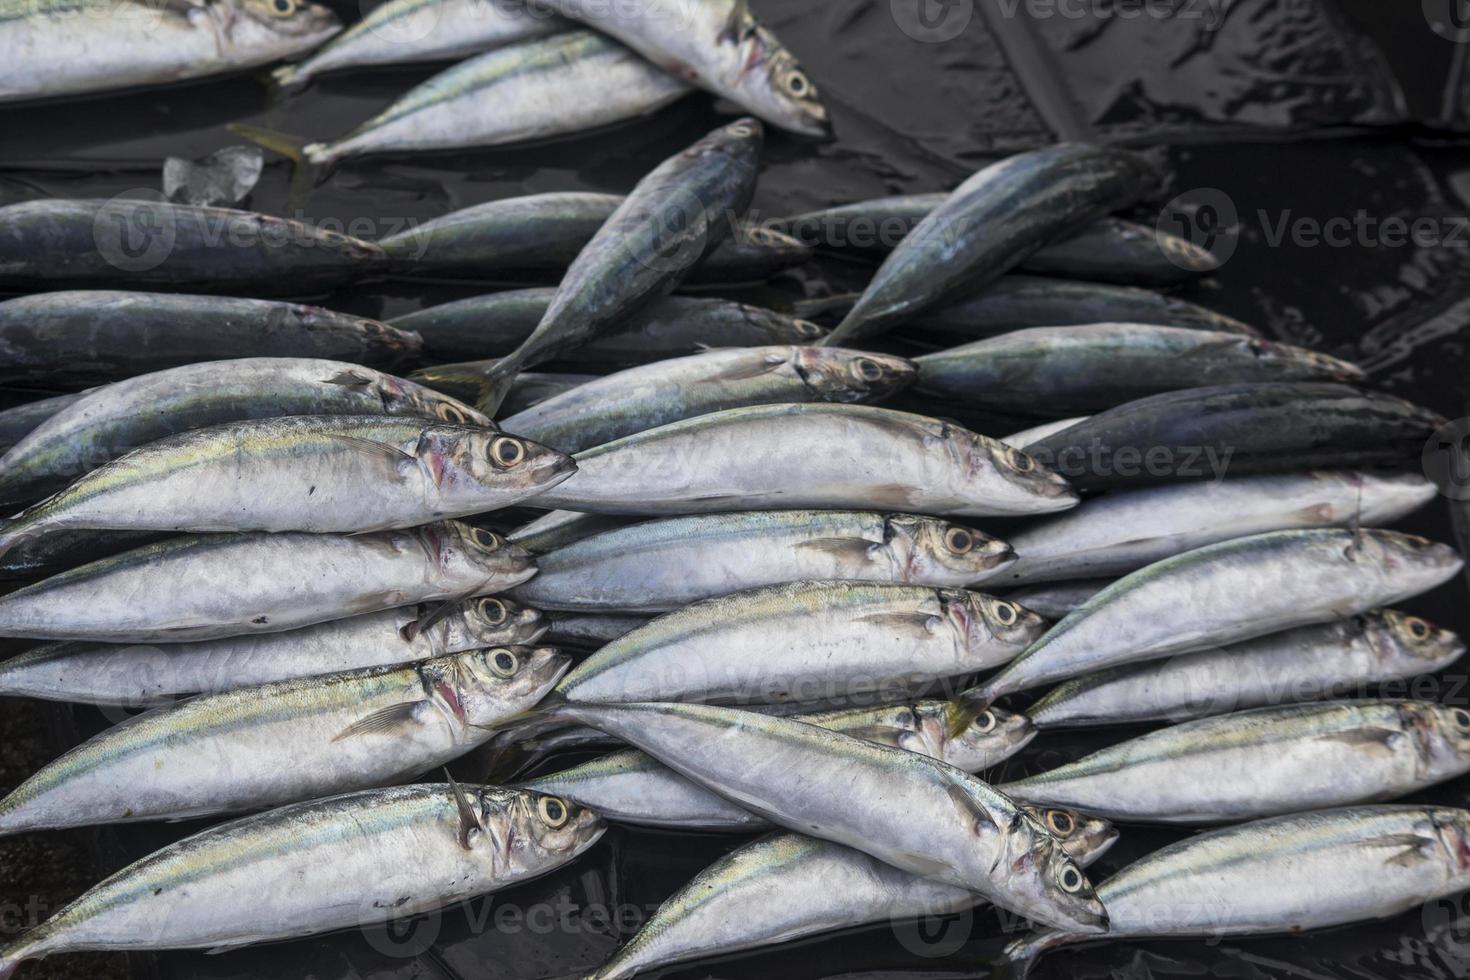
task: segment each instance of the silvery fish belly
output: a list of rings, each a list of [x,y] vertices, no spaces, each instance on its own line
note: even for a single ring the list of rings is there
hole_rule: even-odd
[[[463,754],[491,737],[491,726],[535,706],[566,669],[570,659],[549,649],[497,648],[442,658],[414,666],[381,668],[287,682],[202,697],[142,715],[93,738],[41,770],[0,803],[0,834],[155,819],[178,819],[257,809],[387,784],[424,773]]]
[[[284,632],[187,643],[153,644],[110,644],[76,641],[47,644],[0,663],[0,695],[107,705],[149,705],[188,694],[221,692],[304,677],[416,662],[487,647],[528,645],[539,640],[548,628],[540,612],[504,599],[489,597],[462,603],[445,616],[429,605],[388,610]]]
[[[118,872],[9,946],[0,948],[0,976],[8,976],[23,961],[63,952],[230,948],[376,924],[433,910],[542,875],[567,864],[597,841],[606,828],[595,815],[557,799],[492,787],[417,785],[363,792],[291,806],[217,826],[164,849]]]
[[[1391,800],[1470,771],[1470,711],[1424,701],[1345,701],[1263,708],[1184,723],[1124,742],[1055,769],[1002,785],[999,790],[1027,802],[1070,806],[1123,822],[1210,824],[1358,803]]]
[[[0,50],[7,54],[0,66],[0,101],[14,101],[91,92],[114,91],[245,69],[306,53],[340,30],[340,20],[326,7],[301,0],[121,0],[7,0],[0,4]]]

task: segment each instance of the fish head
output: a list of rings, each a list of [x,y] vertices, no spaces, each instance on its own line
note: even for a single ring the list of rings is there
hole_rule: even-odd
[[[1036,737],[1037,730],[1028,717],[994,708],[985,709],[972,717],[965,711],[965,727],[957,733],[951,731],[956,706],[949,702],[936,702],[933,720],[943,752],[936,757],[962,770],[973,773],[987,769],[1017,753]]]
[[[570,800],[527,790],[485,787],[478,795],[479,816],[494,852],[488,855],[498,868],[515,873],[536,873],[563,865],[592,846],[606,830],[606,825],[598,815]]]
[[[1432,774],[1442,779],[1470,772],[1470,709],[1428,702],[1408,702],[1401,707],[1406,729],[1418,739],[1421,757]]]
[[[437,556],[440,569],[468,574],[478,573],[485,578],[486,592],[502,591],[523,583],[533,577],[537,569],[534,558],[528,551],[509,542],[495,532],[454,521],[419,528],[418,534],[426,536],[425,545]]]
[[[1350,557],[1356,557],[1359,552],[1367,553],[1369,559],[1378,563],[1386,573],[1402,579],[1407,594],[1425,592],[1441,584],[1459,572],[1465,562],[1452,547],[1418,536],[1395,531],[1372,530],[1355,533],[1348,550]]]
[[[1052,926],[1087,934],[1106,932],[1108,924],[1107,912],[1078,861],[1074,859],[1063,842],[1048,829],[1043,819],[1037,819],[1025,810],[1019,809],[1004,831],[1006,837],[1002,860],[1008,864],[1003,873],[998,867],[995,874],[1006,874],[1011,892],[1016,897],[1019,911]]]
[[[735,86],[743,93],[745,104],[764,118],[790,131],[817,138],[831,136],[831,121],[815,85],[795,58],[770,31],[752,21],[740,33],[740,63],[745,67]]]
[[[227,8],[223,21],[229,46],[239,53],[270,60],[301,54],[320,46],[342,29],[343,23],[330,8],[307,0],[232,0],[222,6]]]
[[[904,569],[904,581],[968,584],[980,581],[993,575],[1016,560],[1016,555],[1009,545],[971,528],[936,518],[901,515],[890,515],[885,518],[884,545],[892,553],[896,567]]]
[[[464,426],[430,426],[420,440],[418,454],[420,465],[427,469],[441,497],[449,501],[462,500],[471,505],[478,501],[483,503],[483,493],[487,490],[519,492],[529,496],[546,490],[568,479],[576,470],[577,464],[569,455],[525,439],[493,430]]]
[[[477,426],[492,430],[496,429],[494,422],[486,415],[458,400],[413,381],[386,375],[380,375],[376,387],[387,414],[434,419],[456,426]]]
[[[794,349],[792,365],[802,382],[823,401],[848,403],[880,400],[898,392],[912,383],[917,375],[917,366],[912,362],[898,356],[827,347],[802,347]]]
[[[1362,616],[1363,629],[1382,667],[1388,675],[1412,675],[1437,671],[1457,660],[1465,653],[1466,646],[1454,631],[1438,627],[1419,617],[1392,610]]]
[[[965,591],[952,594],[954,599],[945,605],[952,619],[958,621],[962,616],[965,621],[967,649],[977,656],[983,656],[986,651],[994,651],[998,646],[1013,649],[1018,652],[1028,647],[1048,630],[1049,624],[1044,618],[1016,603],[981,593]]]
[[[946,433],[962,463],[965,486],[956,490],[969,490],[973,497],[976,487],[985,487],[986,504],[997,512],[1028,515],[1058,512],[1074,507],[1080,499],[1074,488],[1065,478],[1030,455],[1003,442],[954,426],[946,426]]]
[[[552,690],[571,666],[571,657],[549,647],[514,647],[504,646],[458,654],[452,660],[465,721],[472,725],[487,727],[530,710]]]
[[[462,603],[455,615],[448,620],[449,652],[465,649],[476,649],[499,646],[521,646],[537,642],[547,631],[551,625],[541,611],[502,597],[485,597]]]
[[[1024,805],[1023,809],[1061,843],[1067,854],[1081,866],[1087,867],[1101,857],[1120,837],[1119,831],[1110,821],[1067,808]]]

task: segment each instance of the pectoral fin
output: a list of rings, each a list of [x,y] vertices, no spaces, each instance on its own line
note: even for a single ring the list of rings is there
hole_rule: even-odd
[[[458,841],[464,850],[471,850],[470,837],[473,832],[485,833],[485,826],[479,814],[475,811],[463,789],[446,767],[445,774],[456,803],[459,819]]]
[[[947,788],[947,793],[959,812],[961,819],[966,821],[977,836],[985,835],[1000,829],[993,815],[982,807],[961,787],[951,783]]]
[[[412,455],[393,445],[349,435],[335,435],[332,440],[341,443],[373,460],[379,461],[386,465],[396,477],[401,478],[417,467],[417,462]]]
[[[418,727],[420,711],[431,706],[431,702],[424,700],[397,704],[373,713],[346,728],[334,738],[334,742],[371,734],[393,735],[409,729]]]
[[[360,387],[370,385],[374,379],[364,374],[350,370],[345,371],[325,380],[325,383],[351,387]]]
[[[871,550],[875,547],[874,543],[860,538],[826,537],[803,542],[796,546],[798,550],[806,550],[820,553],[843,562],[865,563],[871,560]]]
[[[873,613],[858,617],[859,621],[905,636],[911,636],[919,638],[927,638],[933,634],[940,622],[939,618],[931,613],[916,610],[911,612],[895,612]]]
[[[1341,743],[1349,746],[1382,753],[1392,753],[1405,737],[1403,732],[1392,729],[1375,727],[1322,735],[1321,740]]]
[[[1401,867],[1411,867],[1431,859],[1436,847],[1436,842],[1431,838],[1409,833],[1408,834],[1390,835],[1363,842],[1359,846],[1397,850],[1397,853],[1385,858],[1385,863]]]

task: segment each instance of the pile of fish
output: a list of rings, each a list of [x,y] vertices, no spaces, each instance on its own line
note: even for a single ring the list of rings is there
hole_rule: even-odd
[[[0,664],[0,694],[151,709],[75,747],[0,801],[0,835],[139,821],[229,817],[121,871],[0,951],[0,978],[32,959],[83,950],[222,949],[386,921],[482,895],[568,865],[614,824],[768,835],[731,851],[670,899],[594,976],[604,980],[844,928],[993,904],[1037,925],[1005,954],[1018,965],[1083,940],[1287,932],[1388,916],[1470,886],[1470,811],[1390,802],[1470,771],[1470,710],[1368,692],[1444,669],[1465,653],[1460,638],[1396,607],[1453,579],[1464,563],[1451,547],[1389,529],[1436,497],[1418,462],[1441,417],[1378,391],[1352,363],[1265,339],[1251,326],[1149,290],[1209,273],[1209,253],[1117,217],[1157,190],[1155,168],[1132,152],[1068,143],[1000,160],[946,194],[860,202],[748,229],[765,128],[821,129],[814,86],[740,3],[683,5],[701,18],[671,34],[652,3],[642,19],[608,19],[610,5],[552,0],[558,18],[485,0],[394,0],[277,78],[292,87],[341,68],[487,52],[439,76],[348,138],[306,150],[316,160],[455,139],[546,136],[546,121],[515,110],[515,87],[550,74],[641,113],[699,84],[752,111],[654,168],[625,198],[563,193],[488,203],[377,244],[324,235],[267,216],[150,202],[34,201],[0,210],[0,281],[27,294],[0,304],[0,383],[38,398],[0,415],[0,574],[28,583],[0,598],[0,635],[46,642]],[[559,285],[478,296],[384,323],[257,296],[274,285],[539,268]],[[782,312],[674,292],[694,279],[759,278],[833,247],[878,266],[861,296],[830,299],[834,330]],[[1045,772],[982,778],[1056,728],[1144,723],[1155,728]],[[1214,828],[1135,862],[1095,886],[1085,869],[1119,838],[1115,823]],[[256,47],[232,66],[305,51],[323,14],[287,0],[238,0],[253,21],[297,42]],[[107,209],[167,232],[170,247],[147,267],[117,263]],[[100,77],[62,79],[49,92],[179,77],[141,46]],[[571,90],[551,101],[559,119],[601,124],[609,110]],[[421,782],[479,749],[493,779]],[[0,31],[80,30],[43,5]],[[496,137],[464,106],[494,89]],[[224,0],[177,24],[183,42]],[[175,292],[203,287],[258,294],[239,299]]]

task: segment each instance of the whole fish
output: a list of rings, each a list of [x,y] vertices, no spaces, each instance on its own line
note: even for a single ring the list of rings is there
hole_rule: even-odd
[[[758,406],[728,410],[665,425],[577,454],[578,474],[539,498],[541,506],[593,513],[661,515],[757,509],[848,508],[884,507],[943,516],[1002,516],[1050,513],[1074,507],[1079,498],[1065,480],[1012,447],[937,419],[867,406],[820,404]],[[658,473],[661,479],[651,485],[647,474]]]
[[[517,592],[520,599],[538,608],[590,612],[666,612],[703,599],[794,581],[857,581],[964,588],[993,577],[1014,558],[1009,545],[970,528],[927,517],[844,511],[780,511],[704,515],[658,520],[603,531],[544,551],[543,537],[516,532],[510,539],[538,555],[539,574]]]
[[[964,695],[980,705],[1010,693],[1110,667],[1210,649],[1295,627],[1330,622],[1409,598],[1439,586],[1458,573],[1464,562],[1450,547],[1389,530],[1281,530],[1219,542],[1165,559],[1122,578],[1076,609],[996,676]]]
[[[607,333],[583,346],[558,353],[558,361],[633,366],[701,352],[711,347],[745,347],[784,344],[809,344],[821,339],[826,332],[815,324],[759,307],[721,299],[671,295],[655,301]],[[499,357],[508,354],[529,338],[546,314],[556,290],[539,288],[510,291],[448,303],[396,318],[392,323],[401,329],[421,332],[430,356],[436,359]],[[478,363],[449,366],[481,385],[496,361],[483,359]],[[427,385],[445,369],[429,369],[414,376]]]
[[[621,980],[672,964],[786,943],[805,937],[859,926],[954,914],[973,908],[980,900],[974,892],[903,872],[852,848],[799,834],[777,833],[745,845],[722,857],[663,903],[622,948],[587,980]],[[1031,818],[1044,824],[1078,865],[1086,867],[1103,855],[1119,837],[1108,822],[1070,811],[1023,808]]]
[[[611,4],[597,0],[545,0],[545,6],[566,17],[581,21],[603,33],[615,37],[667,71],[737,105],[774,126],[805,135],[821,137],[830,133],[827,113],[815,86],[780,40],[753,17],[746,0],[655,0],[633,4]]]
[[[1310,350],[1234,334],[1143,324],[1106,323],[1025,329],[916,358],[920,374],[915,390],[922,394],[981,410],[1066,417],[1098,411],[1162,392],[1215,385],[1260,382],[1317,381],[1356,382],[1366,378],[1362,370],[1351,364]]]
[[[302,88],[322,74],[359,68],[465,58],[512,43],[539,38],[567,30],[570,25],[532,5],[511,0],[392,0],[379,6],[298,64],[284,66],[272,71],[272,82],[285,91]]]
[[[491,532],[450,521],[417,529],[357,535],[269,534],[211,535],[173,539],[76,568],[0,597],[0,636],[111,642],[178,642],[280,632],[397,607],[441,600],[457,600],[504,591],[535,575],[535,563],[522,549],[508,544]]]
[[[9,355],[0,370],[0,384],[72,390],[198,362],[255,357],[321,358],[383,368],[396,368],[418,361],[424,343],[414,334],[376,321],[298,303],[224,297],[100,290],[67,290],[26,296],[0,302],[0,345]]]
[[[519,783],[519,788],[561,796],[588,807],[614,822],[671,830],[746,833],[770,829],[770,822],[675,772],[638,749],[616,752],[562,771]],[[951,735],[949,723],[950,705],[940,700],[792,715],[794,720],[938,759],[966,772],[979,772],[1000,764],[1030,743],[1037,733],[1024,716],[993,710],[978,715],[961,734]]]
[[[186,365],[136,377],[88,392],[35,429],[0,459],[0,503],[24,503],[44,497],[70,484],[74,479],[134,450],[173,435],[227,422],[292,415],[349,416],[379,415],[438,420],[457,425],[493,427],[488,418],[468,406],[416,383],[345,362],[294,358],[251,358]]]
[[[378,246],[303,221],[232,209],[176,204],[154,199],[33,200],[0,208],[0,288],[37,289],[58,285],[152,287],[228,292],[242,290],[287,294],[357,282],[386,271],[387,257]]]
[[[227,423],[168,437],[110,462],[0,526],[0,555],[24,539],[66,529],[102,529],[171,532],[301,531],[317,533],[356,533],[404,528],[492,511],[528,500],[574,473],[573,459],[559,452],[488,428],[376,416],[298,416]]]
[[[1064,683],[1034,704],[1029,713],[1039,727],[1121,724],[1166,720],[1174,722],[1255,707],[1361,694],[1367,687],[1437,672],[1461,658],[1466,646],[1452,631],[1437,629],[1420,618],[1389,610],[1364,614],[1342,622],[1303,627],[1222,648],[1150,663],[1112,669]]]
[[[590,32],[574,31],[517,43],[470,58],[421,83],[384,110],[338,139],[306,144],[300,152],[309,163],[331,167],[345,158],[373,154],[432,151],[546,140],[631,120],[654,112],[688,94],[692,89],[616,42]]]
[[[582,647],[598,648],[649,622],[649,616],[580,614],[557,613],[549,617],[550,625],[545,637],[552,643]]]
[[[825,342],[838,345],[886,331],[901,322],[964,297],[1019,265],[1039,248],[1075,232],[1104,215],[1132,205],[1153,186],[1155,175],[1142,159],[1124,151],[1078,144],[1062,144],[1010,157],[983,169],[963,183],[898,245],[881,266],[862,297]]]
[[[1068,764],[998,787],[1017,799],[1044,805],[1076,807],[1118,821],[1191,825],[1229,822],[1344,805],[1390,800],[1470,772],[1470,711],[1429,702],[1384,700],[1313,703],[1266,707],[1183,723],[1120,743]]]
[[[759,122],[745,118],[715,131],[664,162],[644,177],[571,263],[543,318],[530,337],[488,372],[492,390],[480,404],[492,416],[503,400],[506,387],[517,373],[599,336],[652,301],[673,291],[700,261],[729,236],[732,221],[744,213],[753,197],[764,133]]]
[[[508,416],[518,414],[557,396],[564,394],[581,385],[596,380],[600,376],[591,374],[547,373],[528,372],[517,375],[500,410]],[[471,400],[476,402],[482,393],[476,392]]]
[[[597,816],[563,801],[496,787],[415,785],[359,793],[290,806],[213,827],[166,848],[118,872],[0,951],[0,977],[9,978],[22,961],[82,950],[223,949],[372,925],[430,911],[522,882],[563,866],[592,846],[606,829]]]
[[[307,53],[341,29],[341,22],[328,7],[303,0],[170,0],[164,4],[143,0],[81,0],[7,0],[0,8],[0,49],[8,54],[0,68],[0,103],[96,92],[110,92],[234,72]]]
[[[549,628],[541,613],[505,599],[485,598],[460,603],[446,615],[425,606],[393,609],[285,632],[188,643],[131,645],[76,642],[48,643],[0,664],[0,694],[70,702],[131,706],[164,703],[172,698],[197,693],[218,693],[299,678],[419,662],[452,654],[500,646],[525,646],[537,642]]]
[[[1105,932],[1108,918],[1085,876],[1049,832],[1006,797],[960,769],[919,754],[854,738],[795,720],[706,705],[676,704],[561,705],[545,713],[547,719],[592,725],[637,747],[687,778],[781,826],[856,848],[895,867],[974,891],[1008,910],[1079,931]]]
[[[493,726],[533,708],[567,669],[571,659],[552,650],[502,647],[454,655],[414,665],[386,667],[292,680],[200,697],[147,713],[99,734],[46,766],[0,802],[0,835],[36,830],[167,819],[174,820],[258,809],[401,782],[435,769],[492,738]],[[282,765],[282,748],[289,752],[290,765]]]
[[[1189,483],[1106,494],[1086,501],[1075,510],[1013,533],[1010,540],[1019,557],[998,576],[1004,582],[1030,583],[1116,577],[1181,553],[1226,540],[1272,531],[1333,526],[1388,526],[1429,503],[1437,493],[1434,485],[1420,475],[1331,470],[1225,479],[1217,483]]]
[[[1110,578],[1100,578],[1026,586],[1005,590],[1004,597],[1052,621],[1059,621],[1116,581]]]
[[[558,686],[556,693],[573,702],[687,701],[724,703],[813,701],[882,689],[893,684],[918,684],[978,673],[1008,662],[1046,631],[1045,620],[1009,602],[965,590],[844,582],[803,582],[764,588],[699,602],[661,617],[611,643],[577,666]]]
[[[1200,479],[1322,467],[1416,464],[1427,440],[1445,421],[1436,413],[1388,395],[1337,384],[1302,382],[1272,382],[1214,386],[1158,394],[1112,408],[1030,445],[1027,451],[1046,465],[1052,466],[1085,491],[1161,483],[1181,479]]]
[[[75,402],[81,394],[65,394],[28,402],[0,411],[0,457],[42,424]]]
[[[905,330],[947,335],[957,338],[980,339],[1023,328],[1111,322],[1158,324],[1260,337],[1260,331],[1238,320],[1178,298],[1141,288],[1023,275],[1007,275],[994,282],[975,295],[918,315],[905,323]]]
[[[1272,818],[1190,837],[1130,864],[1096,889],[1110,913],[1109,939],[1289,933],[1393,917],[1470,888],[1470,811],[1419,806],[1371,806]],[[1062,931],[1041,931],[1007,946],[1006,957],[1014,964],[1032,963],[1051,949],[1095,938]]]
[[[1044,423],[1003,437],[1003,442],[1023,451],[1033,444],[1039,441],[1085,420],[1089,416],[1081,416]]]
[[[880,401],[910,384],[916,375],[912,362],[890,355],[814,347],[761,347],[724,349],[629,369],[588,383],[504,420],[506,430],[573,454],[662,425],[723,410],[761,404],[813,402],[867,403]]]
[[[555,192],[496,200],[462,209],[407,229],[377,242],[395,262],[398,273],[406,275],[446,275],[488,279],[509,271],[548,271],[561,275],[626,199],[623,195],[579,192]],[[721,242],[690,276],[695,280],[763,279],[783,269],[807,262],[812,250],[789,236],[763,228],[742,225]]]

